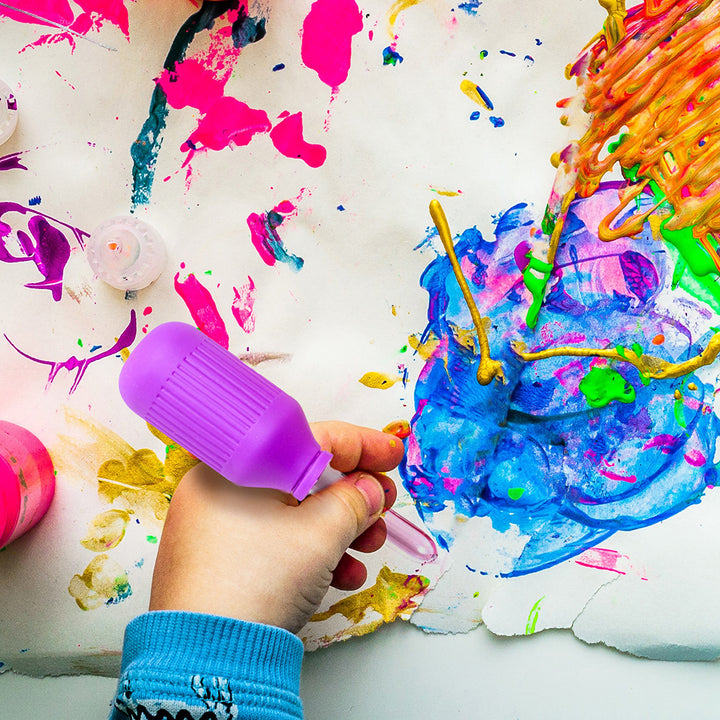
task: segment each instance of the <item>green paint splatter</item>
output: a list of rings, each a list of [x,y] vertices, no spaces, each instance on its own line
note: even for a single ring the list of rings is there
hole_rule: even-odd
[[[546,598],[543,596],[537,600],[531,609],[528,618],[526,625],[525,632],[526,635],[531,635],[535,633],[536,626],[539,614],[541,602]]]
[[[684,402],[682,397],[675,400],[674,405],[674,414],[676,421],[682,428],[686,428],[686,420],[684,410]]]
[[[523,272],[523,281],[526,287],[530,292],[533,298],[533,302],[528,310],[526,320],[528,327],[534,328],[537,322],[539,313],[544,297],[545,290],[554,266],[532,256],[531,252],[527,252],[526,257],[529,261]],[[540,273],[540,276],[536,275],[533,271]]]
[[[508,488],[508,495],[510,499],[515,500],[519,500],[525,492],[525,488],[518,487]]]
[[[617,371],[607,366],[593,366],[590,371],[580,382],[579,389],[585,395],[588,405],[595,408],[604,407],[615,400],[625,403],[634,402],[636,395],[634,387]]]
[[[158,542],[158,538],[157,537],[152,535],[148,535],[146,538],[149,543],[155,544]]]
[[[488,51],[486,50],[481,50],[479,54],[479,58],[482,59],[486,58],[488,55]]]
[[[78,339],[77,342],[77,343],[79,347],[83,347],[83,343],[82,339]]]

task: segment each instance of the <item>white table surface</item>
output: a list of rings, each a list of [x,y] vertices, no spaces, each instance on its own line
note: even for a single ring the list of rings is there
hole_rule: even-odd
[[[469,634],[452,636],[428,635],[406,624],[395,624],[368,635],[305,656],[301,689],[307,720],[364,720],[368,718],[484,718],[490,720],[604,720],[608,718],[640,720],[698,720],[718,718],[717,693],[720,668],[717,663],[680,663],[643,660],[600,647],[585,645],[566,632],[546,632],[530,638],[498,639],[482,628]],[[0,717],[21,720],[45,717],[90,720],[106,717],[115,679],[83,676],[37,679],[7,673],[0,677]],[[441,659],[432,666],[425,660],[418,664],[417,657]]]

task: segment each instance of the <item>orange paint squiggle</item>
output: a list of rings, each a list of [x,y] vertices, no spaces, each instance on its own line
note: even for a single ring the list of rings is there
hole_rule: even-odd
[[[542,227],[550,240],[543,252],[548,265],[537,289],[525,278],[535,300],[528,314],[528,325],[535,327],[539,305],[548,282],[569,207],[573,199],[591,197],[607,174],[619,167],[628,183],[615,207],[599,224],[598,235],[604,242],[641,233],[645,221],[654,217],[661,236],[677,248],[688,268],[697,278],[720,275],[720,125],[716,122],[720,109],[720,12],[716,0],[652,0],[626,11],[623,0],[598,0],[609,13],[602,32],[586,48],[575,63],[567,68],[567,76],[577,79],[578,96],[558,103],[569,110],[561,122],[581,124],[582,136],[553,157],[558,171]],[[642,193],[651,193],[656,201],[650,209],[632,214],[616,224]],[[702,281],[713,296],[719,297],[715,277]]]

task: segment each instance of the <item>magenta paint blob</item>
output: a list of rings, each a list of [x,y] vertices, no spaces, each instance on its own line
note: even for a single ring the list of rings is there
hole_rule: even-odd
[[[55,484],[54,468],[48,452],[40,440],[27,430],[10,422],[0,421],[0,547],[3,547],[32,528],[46,513],[54,496]]]
[[[325,162],[327,155],[325,147],[319,144],[308,143],[303,136],[303,124],[301,111],[291,115],[285,111],[280,117],[280,122],[274,126],[270,132],[270,137],[275,147],[280,153],[289,158],[295,158],[303,160],[309,166],[315,168],[320,167]]]
[[[347,78],[351,62],[352,37],[363,29],[362,15],[355,0],[316,0],[304,22],[303,28],[301,54],[304,64],[317,72],[319,78],[335,91]]]
[[[194,274],[190,273],[184,281],[179,278],[181,274],[177,273],[174,280],[175,290],[185,303],[198,329],[225,349],[229,348],[229,338],[225,324],[218,310],[217,306],[208,289],[201,284]]]

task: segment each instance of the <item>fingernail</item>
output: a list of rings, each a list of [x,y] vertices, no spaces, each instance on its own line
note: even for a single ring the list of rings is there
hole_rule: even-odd
[[[385,502],[385,494],[382,485],[373,477],[369,475],[363,474],[358,477],[355,483],[356,488],[363,494],[366,500],[368,511],[371,516],[379,513],[383,511]]]

